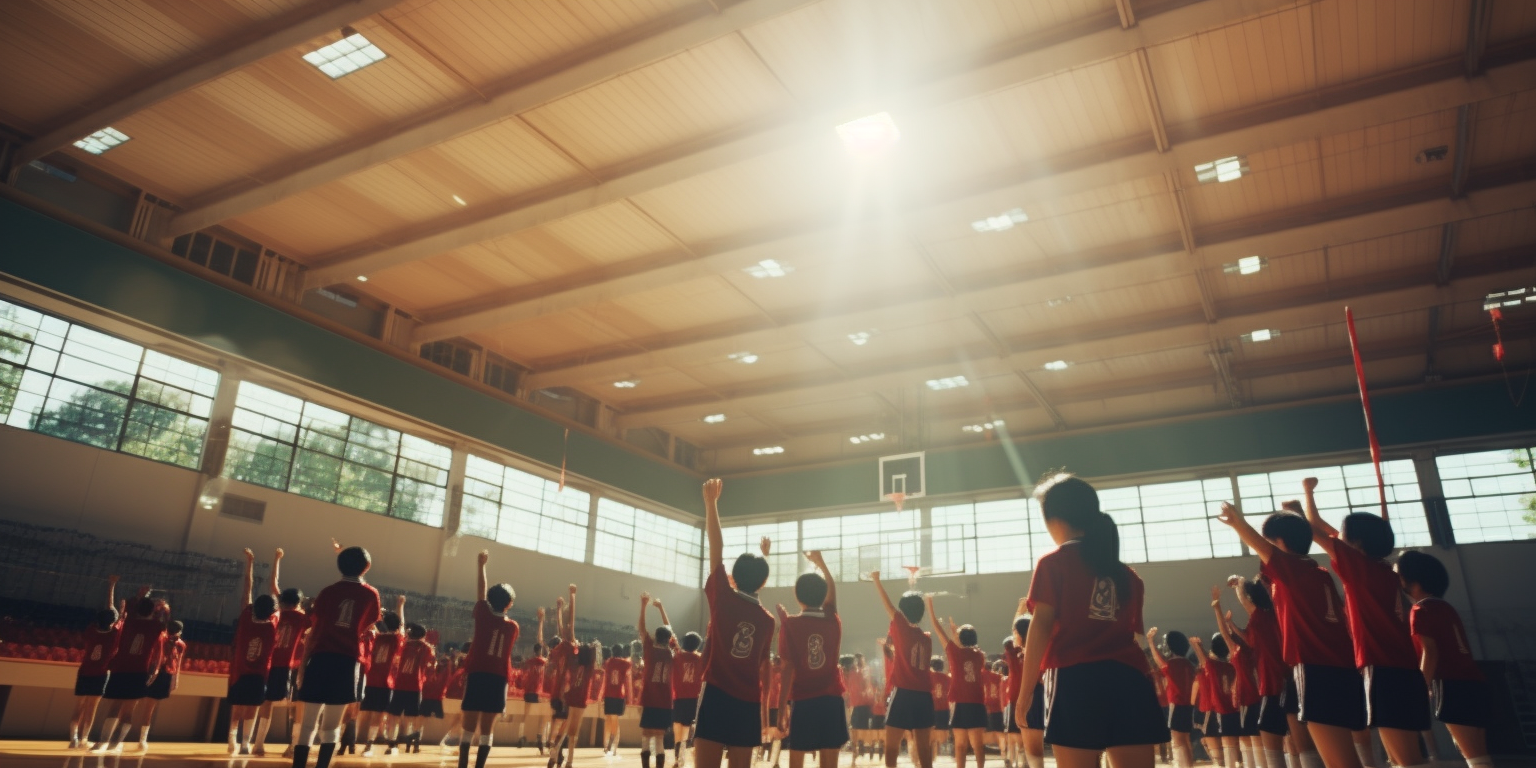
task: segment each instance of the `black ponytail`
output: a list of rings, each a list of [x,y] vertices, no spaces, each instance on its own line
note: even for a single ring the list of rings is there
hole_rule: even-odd
[[[1059,519],[1082,532],[1080,550],[1089,567],[1097,577],[1113,579],[1120,600],[1129,600],[1129,586],[1128,568],[1121,562],[1119,552],[1120,546],[1117,525],[1109,515],[1101,511],[1099,499],[1095,490],[1089,483],[1067,472],[1049,472],[1035,488],[1034,497],[1046,519]]]

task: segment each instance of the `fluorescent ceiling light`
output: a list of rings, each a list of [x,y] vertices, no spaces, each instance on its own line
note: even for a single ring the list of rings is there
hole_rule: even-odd
[[[742,270],[757,279],[783,277],[794,269],[773,259],[765,259],[754,265]]]
[[[967,425],[962,427],[962,432],[975,433],[980,433],[995,429],[997,427],[1004,425],[1003,419],[994,419],[994,420],[978,424]]]
[[[1046,306],[1052,308],[1059,307],[1072,301],[1072,297],[1069,295],[1045,301],[1046,302]]]
[[[862,346],[867,344],[873,336],[870,332],[859,332],[848,334],[848,340],[856,346]]]
[[[759,356],[750,352],[743,352],[729,354],[727,359],[744,364],[753,364],[759,360]]]
[[[872,433],[863,435],[855,436],[849,438],[850,442],[854,445],[882,440],[886,437],[884,433]]]
[[[1027,214],[1020,208],[1015,208],[1001,214],[971,222],[972,229],[980,233],[1005,231],[1012,228],[1017,224],[1024,223],[1029,220]]]
[[[365,275],[358,275],[356,278],[357,281],[362,282],[367,282],[369,278]]]
[[[467,206],[467,202],[460,196],[456,194],[451,196],[454,202],[461,206]]]
[[[1262,342],[1270,340],[1279,336],[1281,331],[1271,329],[1258,329],[1242,336],[1242,340],[1250,342]]]
[[[1482,309],[1487,310],[1520,305],[1524,303],[1536,303],[1536,288],[1522,287],[1486,294]]]
[[[1050,371],[1061,371],[1067,369],[1071,364],[1070,362],[1063,360],[1056,360],[1048,362],[1043,365],[1043,369]]]
[[[769,455],[782,454],[785,449],[781,446],[773,446],[769,447],[753,448],[753,455]]]
[[[1223,183],[1235,180],[1249,173],[1249,167],[1245,156],[1231,156],[1194,166],[1198,182],[1203,184],[1210,183]]]
[[[107,127],[93,133],[86,137],[74,142],[74,146],[94,155],[99,155],[130,140],[130,137],[114,128]]]
[[[1259,272],[1263,267],[1267,266],[1267,259],[1256,255],[1241,258],[1236,262],[1224,264],[1224,272],[1245,275],[1253,274]]]
[[[385,53],[361,34],[354,32],[341,40],[322,47],[303,56],[304,60],[313,65],[334,80],[387,58]]]
[[[629,389],[637,387],[640,382],[638,379],[630,379],[626,380],[615,381],[613,384],[614,388]]]
[[[930,390],[938,391],[968,386],[970,382],[963,376],[955,376],[926,381],[926,385]]]
[[[837,126],[836,131],[850,153],[859,158],[873,158],[884,154],[896,145],[900,137],[900,132],[890,115],[886,112],[879,112]]]
[[[711,414],[703,417],[703,422],[710,424],[715,424],[723,422],[726,420],[725,414]]]

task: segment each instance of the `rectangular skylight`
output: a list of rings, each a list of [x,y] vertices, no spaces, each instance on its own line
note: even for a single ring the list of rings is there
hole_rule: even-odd
[[[1071,364],[1067,361],[1063,360],[1049,361],[1043,365],[1043,369],[1050,371],[1059,371],[1067,369]]]
[[[1245,275],[1253,274],[1259,272],[1263,267],[1267,265],[1267,260],[1257,255],[1242,257],[1238,261],[1224,265],[1224,272]]]
[[[715,424],[720,423],[726,420],[726,415],[717,413],[704,416],[702,420],[706,423],[711,424]]]
[[[1486,294],[1482,309],[1487,310],[1516,306],[1525,303],[1536,303],[1536,288],[1522,287]]]
[[[781,446],[772,446],[768,447],[754,448],[752,453],[755,455],[769,455],[782,454],[785,449]]]
[[[623,389],[636,388],[640,382],[636,379],[615,381],[613,384],[614,387]]]
[[[93,133],[86,137],[74,142],[74,146],[94,155],[99,155],[130,140],[130,137],[118,130],[109,126]]]
[[[385,53],[361,34],[356,32],[340,40],[304,55],[304,60],[313,65],[334,80],[387,58]]]
[[[1194,166],[1198,182],[1202,184],[1211,183],[1223,183],[1235,180],[1249,173],[1249,167],[1245,156],[1232,156]]]
[[[743,352],[733,353],[727,356],[729,360],[749,365],[758,361],[759,356],[750,352],[744,351]]]
[[[766,259],[743,270],[753,277],[759,279],[783,277],[794,269],[773,259]]]
[[[1024,223],[1029,220],[1025,212],[1020,208],[1015,208],[1001,214],[971,222],[972,229],[980,233],[1005,231],[1012,228],[1017,224]]]
[[[1272,329],[1258,329],[1242,336],[1242,340],[1250,342],[1264,342],[1280,336],[1280,331]]]
[[[857,346],[862,346],[867,344],[873,335],[868,332],[861,331],[859,332],[848,334],[848,338],[850,342]]]
[[[849,438],[851,443],[855,445],[882,440],[886,437],[884,433],[872,433],[868,434],[855,436]]]
[[[968,386],[970,382],[963,376],[956,376],[930,380],[926,381],[926,385],[930,390],[939,391]]]

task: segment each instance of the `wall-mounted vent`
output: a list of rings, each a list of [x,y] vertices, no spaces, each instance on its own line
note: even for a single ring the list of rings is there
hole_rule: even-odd
[[[224,494],[220,512],[224,515],[261,523],[264,519],[266,502],[230,494]]]

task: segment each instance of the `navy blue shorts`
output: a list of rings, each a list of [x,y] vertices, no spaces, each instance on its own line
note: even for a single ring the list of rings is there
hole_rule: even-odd
[[[1294,668],[1298,697],[1298,719],[1302,722],[1336,726],[1353,731],[1365,730],[1366,724],[1365,685],[1356,669],[1320,665],[1302,664]]]
[[[988,715],[984,705],[973,703],[955,703],[950,721],[951,729],[958,730],[985,729],[988,724]]]
[[[316,704],[345,705],[356,702],[360,699],[362,678],[360,662],[350,655],[328,652],[316,652],[310,656],[304,668],[304,680],[297,697],[302,702]]]
[[[1261,699],[1258,727],[1261,732],[1276,735],[1285,736],[1288,732],[1288,721],[1285,703],[1285,694],[1273,696],[1267,696]]]
[[[425,717],[430,717],[442,720],[445,716],[442,699],[427,699],[420,702],[419,715]]]
[[[1188,734],[1193,730],[1194,718],[1194,706],[1181,704],[1172,706],[1168,714],[1167,726],[1171,731]]]
[[[727,747],[747,747],[760,745],[762,740],[760,703],[756,701],[743,701],[710,684],[706,684],[701,695],[695,738],[720,743]]]
[[[1099,751],[1118,746],[1160,744],[1170,740],[1169,731],[1152,681],[1139,670],[1118,661],[1101,660],[1046,671],[1044,683],[1046,687],[1045,742],[1056,746]]]
[[[274,702],[284,701],[292,697],[294,685],[295,670],[284,668],[271,668],[268,673],[264,700]]]
[[[264,676],[259,674],[243,675],[228,685],[226,700],[233,706],[259,706],[265,702],[266,681]]]
[[[1475,727],[1486,727],[1488,720],[1487,695],[1485,682],[1481,680],[1437,679],[1434,683],[1433,697],[1436,717],[1443,723]]]
[[[790,710],[788,746],[791,751],[810,752],[843,748],[849,741],[849,732],[842,696],[817,697],[793,702]]]
[[[108,677],[103,697],[109,700],[134,700],[147,698],[149,673],[113,672]]]
[[[359,709],[363,712],[388,712],[389,706],[393,692],[389,687],[365,686]]]
[[[698,706],[698,698],[689,698],[687,699],[674,699],[672,710],[672,723],[677,724],[691,726],[695,723]]]
[[[929,729],[933,728],[934,702],[931,692],[896,688],[892,692],[884,721],[884,727],[910,731]],[[955,725],[952,719],[952,727],[960,727]]]
[[[668,730],[673,723],[673,708],[643,707],[639,725],[642,730]]]
[[[109,680],[109,675],[91,676],[81,676],[78,672],[74,690],[74,696],[90,696],[101,697],[105,691]]]
[[[603,700],[603,707],[604,715],[622,716],[626,713],[627,703],[625,699],[617,697],[608,697]]]
[[[497,674],[484,672],[471,672],[466,675],[465,695],[461,707],[462,711],[501,714],[505,712],[508,692],[508,684],[507,679]]]
[[[392,716],[415,717],[419,716],[421,707],[420,691],[405,691],[397,690],[392,694],[387,712]]]
[[[1371,665],[1363,669],[1366,689],[1367,723],[1370,728],[1390,728],[1415,731],[1429,730],[1431,721],[1428,690],[1420,671],[1416,669]]]

